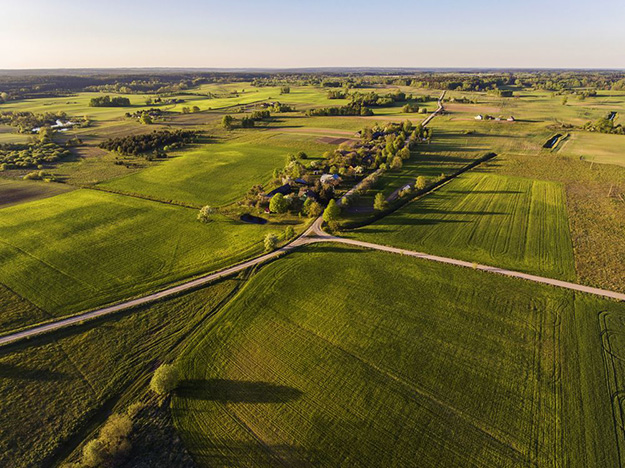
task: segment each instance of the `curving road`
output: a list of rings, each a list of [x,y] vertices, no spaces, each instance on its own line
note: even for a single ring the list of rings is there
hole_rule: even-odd
[[[143,305],[199,287],[276,258],[301,246],[321,242],[332,242],[419,258],[427,260],[489,272],[582,292],[625,301],[625,294],[578,284],[475,263],[377,244],[334,236],[326,233],[322,228],[323,219],[319,217],[302,235],[290,243],[276,250],[250,260],[228,268],[158,292],[142,297],[41,325],[1,337],[0,346],[16,342],[21,340],[57,330],[120,311]]]
[[[304,245],[321,242],[335,242],[370,249],[409,256],[503,275],[605,297],[625,302],[625,294],[578,284],[485,265],[475,264],[471,262],[377,244],[334,236],[326,233],[322,228],[323,219],[319,216],[303,234],[288,244],[274,251],[225,269],[143,297],[126,301],[113,305],[50,322],[0,337],[0,347],[22,340],[61,329],[103,316],[143,305],[193,289],[232,275],[241,271],[276,258]],[[443,109],[442,102],[444,92],[439,99],[439,108],[423,122],[424,126]]]

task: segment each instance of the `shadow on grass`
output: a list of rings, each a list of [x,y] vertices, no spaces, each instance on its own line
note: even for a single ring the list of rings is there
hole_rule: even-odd
[[[66,379],[70,376],[64,373],[45,369],[28,368],[11,364],[0,363],[0,379],[14,379],[40,381],[53,381]]]
[[[447,190],[447,193],[462,194],[521,194],[526,192],[515,190]],[[503,214],[501,213],[493,213],[496,214]],[[479,213],[473,213],[475,214],[481,214]]]
[[[178,397],[193,399],[222,402],[223,403],[282,403],[297,399],[302,395],[302,392],[294,388],[286,386],[273,384],[268,382],[219,379],[209,379],[207,380],[187,380],[182,383],[177,392]]]
[[[314,466],[319,464],[314,462],[319,456],[318,451],[287,444],[269,444],[262,442],[249,442],[226,439],[211,439],[204,433],[197,431],[183,431],[185,443],[202,466],[236,467],[247,466]]]

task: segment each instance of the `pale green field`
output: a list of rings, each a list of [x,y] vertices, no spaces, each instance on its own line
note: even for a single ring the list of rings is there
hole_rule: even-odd
[[[620,165],[625,167],[625,136],[621,135],[605,134],[589,132],[573,132],[571,136],[558,150],[559,153],[582,159],[599,163]]]
[[[257,130],[250,133],[245,133],[239,138],[221,143],[210,143],[189,151],[182,152],[179,156],[137,173],[104,183],[103,187],[127,193],[147,195],[152,198],[177,201],[199,206],[207,204],[219,206],[231,203],[240,198],[254,185],[267,183],[271,178],[274,169],[284,167],[287,154],[305,150],[310,157],[320,157],[324,151],[335,148],[334,146],[318,142],[319,136],[287,134]]]
[[[285,227],[269,223],[263,226],[244,223],[216,215],[214,221],[204,225],[196,220],[196,210],[91,190],[79,190],[54,197],[0,210],[0,282],[49,313],[60,316],[151,291],[176,281],[230,265],[262,251],[262,240],[269,231],[280,235]]]

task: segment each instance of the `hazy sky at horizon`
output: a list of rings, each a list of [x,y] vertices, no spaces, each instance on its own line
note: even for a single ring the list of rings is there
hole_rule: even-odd
[[[308,67],[337,66],[432,67],[524,67],[625,68],[625,0],[597,0],[593,2],[577,0],[470,0],[397,0],[393,2],[338,0],[289,1],[283,0],[233,0],[229,1],[193,0],[109,0],[105,2],[69,0],[1,0],[3,19],[0,28],[0,69],[23,68],[164,67]]]

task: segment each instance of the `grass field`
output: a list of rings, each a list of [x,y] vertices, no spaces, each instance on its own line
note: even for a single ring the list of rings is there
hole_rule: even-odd
[[[264,268],[211,323],[201,344],[187,351],[181,362],[185,378],[172,403],[173,417],[185,443],[201,466],[414,466],[470,466],[497,467],[552,466],[566,460],[569,466],[618,466],[623,433],[615,428],[615,413],[621,410],[611,397],[624,378],[622,362],[608,353],[622,353],[624,305],[602,301],[558,289],[484,273],[382,253],[325,245],[302,250]],[[610,330],[602,336],[611,346],[603,351],[601,329]]]
[[[0,274],[1,282],[32,303],[56,317],[149,291],[181,279],[227,266],[262,251],[262,240],[267,232],[282,233],[284,227],[269,223],[263,226],[248,224],[219,216],[206,225],[196,221],[196,210],[91,190],[77,190],[63,195],[0,210]]]
[[[560,153],[592,162],[625,166],[625,136],[619,135],[606,134],[586,132],[574,132],[569,139],[559,150]]]
[[[560,184],[519,178],[497,176],[471,172],[462,175],[437,191],[415,201],[374,223],[345,234],[365,241],[389,245],[491,265],[504,267],[562,279],[575,280],[575,268],[567,218],[564,193]]]
[[[95,322],[46,338],[38,339],[0,352],[0,465],[15,467],[54,466],[72,452],[105,419],[116,404],[124,406],[143,393],[154,368],[161,362],[176,355],[206,316],[214,311],[218,306],[238,286],[238,280],[230,279],[192,293],[110,318],[103,322]]]
[[[139,194],[168,201],[172,200],[199,206],[207,204],[218,206],[234,202],[239,199],[255,184],[264,184],[270,180],[274,169],[284,167],[287,154],[304,150],[312,157],[320,157],[323,152],[335,146],[318,142],[319,137],[260,131],[245,134],[240,138],[220,143],[210,143],[192,150],[183,152],[178,156],[149,169],[104,183],[103,187],[127,193]]]

